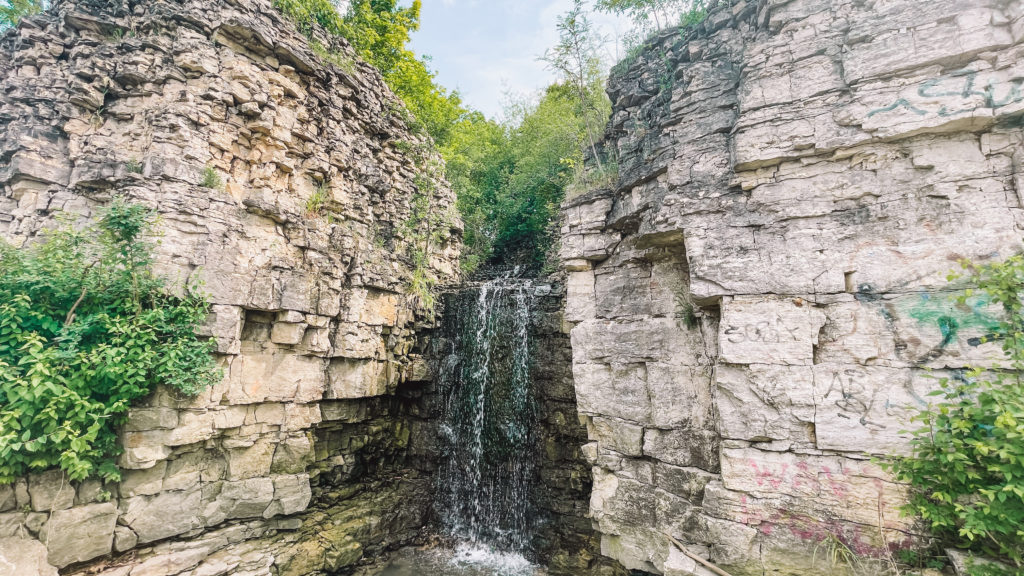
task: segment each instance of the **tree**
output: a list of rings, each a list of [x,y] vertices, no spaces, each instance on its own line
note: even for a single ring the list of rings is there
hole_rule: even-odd
[[[573,85],[564,82],[549,86],[539,99],[523,99],[510,103],[506,109],[506,123],[501,125],[486,119],[478,113],[471,114],[458,124],[448,146],[442,150],[448,164],[447,176],[458,195],[458,204],[465,226],[464,269],[470,273],[475,266],[494,259],[531,266],[543,264],[553,241],[551,231],[567,187],[578,177],[577,169],[582,165],[584,148],[588,141],[586,122]],[[587,88],[592,94],[601,90],[599,81]]]
[[[473,111],[469,113],[452,127],[450,136],[440,151],[446,162],[446,178],[457,194],[457,204],[464,228],[463,240],[462,269],[470,274],[490,257],[497,234],[496,226],[491,208],[494,204],[496,192],[501,189],[512,164],[508,130],[503,126],[484,117],[482,113]]]
[[[596,32],[583,7],[582,0],[574,0],[573,7],[558,20],[559,42],[555,47],[547,50],[542,58],[573,90],[580,107],[589,146],[600,173],[606,172],[597,150],[596,135],[597,131],[593,125],[595,112],[599,111],[599,104],[604,97],[603,90],[598,96],[592,88],[596,79],[601,77],[601,61],[599,55],[600,47],[606,40]]]
[[[378,69],[391,89],[401,98],[418,123],[440,146],[446,142],[454,125],[466,113],[458,93],[448,91],[435,82],[435,73],[429,70],[427,58],[419,58],[406,47],[413,33],[420,27],[421,0],[414,0],[410,7],[404,8],[395,0],[351,0],[341,21],[339,33],[347,39],[360,57]]]
[[[670,25],[674,19],[682,15],[683,23],[688,23],[694,20],[695,15],[702,14],[706,9],[708,0],[597,0],[594,7],[600,11],[626,15],[632,19],[637,26],[644,30],[649,31],[661,29]],[[652,29],[651,22],[652,18],[654,25]]]
[[[45,8],[44,0],[4,0],[0,5],[0,32],[16,25],[23,17],[39,13]]]
[[[420,0],[415,0],[409,8],[401,8],[395,0],[353,0],[348,6],[340,27],[340,33],[348,40],[359,55],[378,69],[385,78],[393,77],[403,64],[416,59],[414,55],[406,49],[412,32],[418,31],[420,24],[421,4]]]

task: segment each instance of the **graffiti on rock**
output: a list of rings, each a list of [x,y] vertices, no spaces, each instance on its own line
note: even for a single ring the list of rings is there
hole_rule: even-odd
[[[904,96],[897,99],[889,105],[872,110],[867,114],[868,118],[893,111],[904,110],[919,116],[933,114],[943,117],[955,116],[983,108],[993,110],[1024,101],[1024,77],[1006,81],[993,76],[981,79],[976,71],[962,70],[949,74],[927,80],[918,85],[915,96],[910,97]]]
[[[987,297],[978,295],[960,301],[956,294],[941,292],[937,293],[921,292],[916,299],[895,301],[886,300],[869,285],[861,284],[855,298],[862,303],[876,306],[895,340],[897,354],[916,365],[922,365],[942,357],[957,342],[964,331],[969,330],[978,335],[967,338],[965,342],[969,346],[975,347],[1002,338],[999,334],[1001,322],[993,312],[991,303]],[[930,330],[937,330],[940,337],[939,341],[923,352],[919,352],[910,357],[910,352]],[[910,318],[924,330],[926,334],[904,335],[899,326],[901,318]]]
[[[918,391],[915,387],[913,379],[909,377],[902,385],[879,386],[863,368],[847,368],[833,373],[822,400],[830,402],[838,409],[837,417],[858,421],[860,425],[870,429],[879,430],[887,430],[892,422],[904,422],[910,413],[928,405],[924,392]]]
[[[922,293],[919,299],[908,311],[909,316],[922,325],[935,326],[939,329],[942,339],[935,349],[941,352],[957,340],[962,330],[975,329],[984,333],[984,337],[974,337],[967,340],[969,346],[978,346],[984,341],[998,340],[1001,323],[999,319],[990,313],[991,301],[985,296],[973,296],[961,302],[951,295]]]
[[[735,325],[727,325],[722,332],[730,343],[757,342],[768,343],[776,343],[794,341],[799,341],[799,329],[787,327],[781,318],[777,316],[773,319],[739,326]]]

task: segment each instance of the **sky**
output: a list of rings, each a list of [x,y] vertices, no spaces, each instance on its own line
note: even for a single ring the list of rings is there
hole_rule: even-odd
[[[421,29],[412,35],[411,48],[418,55],[431,56],[430,67],[437,72],[438,83],[449,89],[458,89],[465,103],[492,118],[499,119],[508,93],[518,96],[534,94],[554,81],[555,77],[538,58],[558,41],[557,18],[571,7],[572,0],[422,0]],[[593,14],[592,19],[605,35],[613,39],[629,30],[626,20],[602,14]],[[615,54],[610,52],[609,58],[614,60]]]

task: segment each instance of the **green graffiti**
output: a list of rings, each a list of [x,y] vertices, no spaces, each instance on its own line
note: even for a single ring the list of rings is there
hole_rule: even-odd
[[[866,114],[868,118],[880,114],[903,109],[920,116],[935,113],[942,117],[948,117],[970,112],[979,108],[989,108],[994,110],[1024,101],[1024,78],[1001,82],[991,78],[986,81],[982,89],[978,89],[979,79],[978,71],[962,70],[925,81],[918,86],[917,95],[934,103],[935,99],[950,99],[954,101],[940,106],[937,111],[920,108],[930,102],[916,105],[906,98],[899,98],[890,105],[872,110]],[[978,97],[982,98],[982,104],[977,101]]]
[[[924,293],[909,311],[909,316],[921,324],[932,324],[938,327],[943,338],[939,347],[944,348],[956,340],[960,331],[964,329],[975,328],[980,329],[988,339],[993,339],[1000,329],[1001,321],[987,311],[991,301],[985,296],[973,296],[960,303],[955,296]],[[982,342],[978,339],[972,338],[968,344],[977,345]]]
[[[881,113],[889,112],[900,108],[904,108],[918,115],[922,116],[927,114],[927,111],[921,109],[914,106],[905,98],[900,98],[891,105],[873,110],[868,113],[867,117],[870,118],[875,115]]]

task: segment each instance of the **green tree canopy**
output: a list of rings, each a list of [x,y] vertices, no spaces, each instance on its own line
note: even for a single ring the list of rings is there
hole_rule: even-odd
[[[44,9],[44,0],[3,0],[0,3],[0,32],[16,25],[22,17],[39,13]]]
[[[338,14],[330,0],[275,0],[276,6],[306,29],[316,24],[347,39],[361,58],[379,69],[388,85],[406,103],[412,128],[426,130],[446,162],[445,175],[458,196],[457,204],[464,223],[464,269],[469,272],[490,259],[513,259],[521,263],[540,263],[552,242],[551,227],[568,184],[583,177],[583,146],[599,161],[596,142],[610,112],[598,50],[598,40],[579,0],[572,11],[559,21],[563,41],[547,55],[548,64],[560,74],[560,80],[535,101],[527,100],[509,106],[506,123],[497,123],[464,106],[458,93],[440,87],[426,57],[418,57],[407,48],[411,34],[420,28],[420,0],[406,7],[396,0],[352,0],[343,14]]]
[[[585,177],[583,170],[583,148],[589,147],[588,122],[594,127],[606,121],[610,107],[604,94],[602,76],[593,74],[584,86],[586,97],[580,100],[577,86],[569,81],[551,85],[539,100],[525,99],[512,103],[506,108],[506,124],[493,123],[478,115],[473,115],[458,126],[457,135],[443,151],[448,161],[448,177],[459,194],[459,207],[465,223],[466,265],[467,270],[492,258],[531,266],[542,264],[553,241],[552,226],[557,219],[559,206],[569,186]]]
[[[684,23],[693,18],[692,14],[701,13],[706,10],[708,0],[596,0],[595,7],[598,11],[621,14],[630,17],[636,25],[646,30],[656,30],[670,26],[681,17]]]

